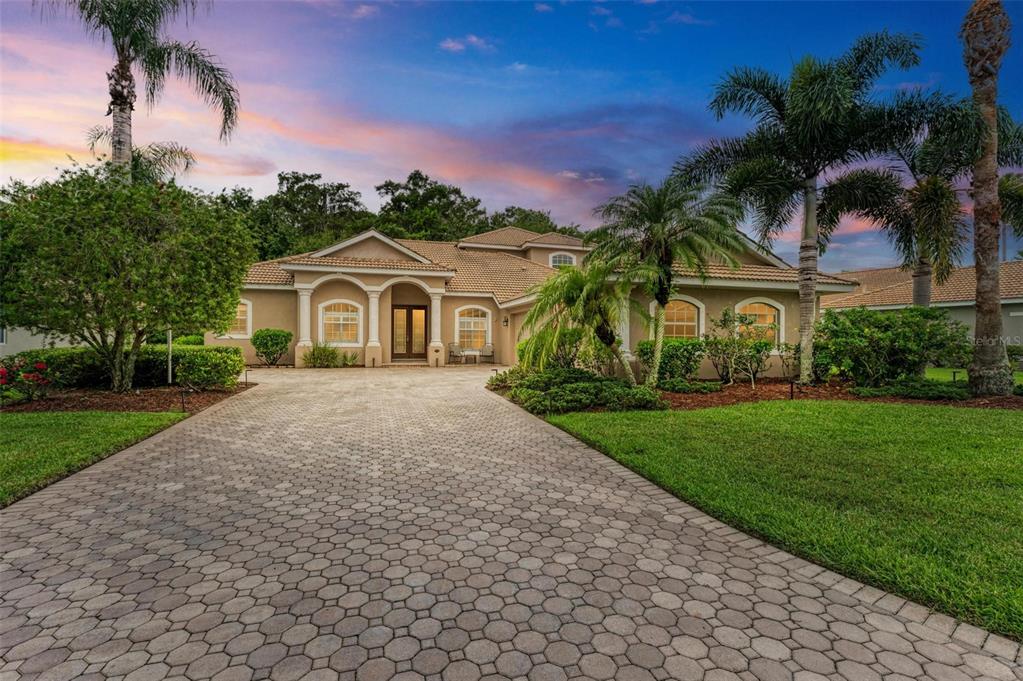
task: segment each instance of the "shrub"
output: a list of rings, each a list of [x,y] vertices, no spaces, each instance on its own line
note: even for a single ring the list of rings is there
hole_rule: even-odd
[[[753,325],[755,318],[749,315],[740,314],[728,309],[724,309],[720,318],[711,321],[714,332],[705,336],[704,345],[708,356],[722,383],[730,384],[740,375],[748,376],[754,386],[757,377],[766,370],[771,352],[775,346],[773,341],[767,339],[766,335],[770,327],[758,327]]]
[[[487,386],[493,390],[507,390],[516,387],[530,373],[521,366],[514,366],[504,371],[494,374],[488,379]]]
[[[508,392],[507,397],[530,412],[539,415],[599,408],[613,411],[666,408],[667,404],[654,390],[641,386],[630,386],[618,380],[597,377],[597,380],[588,380],[558,384],[544,390],[524,386],[527,381],[522,381]]]
[[[1023,345],[1007,345],[1006,348],[1007,354],[1010,364],[1015,365],[1023,361]]]
[[[542,370],[558,368],[568,368],[574,366],[577,357],[583,344],[584,336],[583,330],[579,328],[564,328],[548,329],[539,330],[530,337],[519,342],[516,347],[517,360],[525,366],[533,367]]]
[[[346,368],[356,366],[359,361],[359,353],[355,351],[347,352],[342,350],[338,355],[338,363],[340,367]]]
[[[204,345],[204,336],[201,334],[187,334],[179,336],[173,338],[173,345],[200,346]]]
[[[897,397],[926,400],[964,400],[970,397],[968,389],[961,383],[955,383],[916,378],[905,378],[880,387],[856,387],[849,389],[852,394],[862,397]]]
[[[540,372],[529,373],[520,381],[519,385],[524,388],[543,391],[547,391],[559,386],[573,383],[594,382],[612,380],[582,369],[572,368],[559,368]]]
[[[663,340],[662,354],[658,374],[658,381],[673,379],[688,379],[695,376],[706,353],[704,342],[698,339],[686,339],[672,338]],[[650,340],[645,340],[638,343],[636,347],[636,355],[645,370],[649,371],[653,363],[654,347],[654,342]]]
[[[1023,397],[1023,385],[1015,385],[1013,390],[1013,394],[1020,397]]]
[[[775,347],[773,342],[769,340],[748,340],[744,339],[740,351],[736,357],[735,362],[736,370],[742,375],[746,376],[750,379],[751,385],[755,388],[757,377],[767,370],[771,353]]]
[[[838,311],[828,310],[817,325],[815,333],[814,365],[816,374],[821,378],[836,376],[854,381],[858,386],[877,387],[902,379],[920,377],[928,365],[963,366],[971,350],[966,326],[949,318],[947,311],[937,308],[910,307],[902,310],[878,311],[859,308]]]
[[[245,369],[244,361],[240,348],[234,347],[235,353],[219,352],[185,352],[178,360],[175,373],[177,383],[193,390],[207,390],[215,388],[229,388],[237,385],[238,377]]]
[[[720,382],[710,381],[698,381],[692,382],[681,379],[669,379],[659,383],[658,388],[667,392],[686,394],[706,394],[720,391],[722,387]]]
[[[269,366],[275,366],[283,355],[288,352],[293,335],[290,331],[273,328],[263,328],[252,333],[251,342],[259,359]]]
[[[57,375],[47,363],[41,360],[27,361],[23,358],[18,358],[4,366],[0,366],[0,389],[7,400],[8,394],[16,391],[20,395],[19,399],[36,400],[46,398],[55,382]]]
[[[311,368],[337,368],[341,366],[340,361],[340,354],[337,348],[321,343],[314,343],[303,355],[303,361],[305,366]]]

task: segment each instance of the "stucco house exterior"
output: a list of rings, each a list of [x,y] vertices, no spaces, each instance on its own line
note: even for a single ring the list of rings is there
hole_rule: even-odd
[[[846,309],[860,306],[880,310],[905,308],[912,304],[912,277],[910,272],[896,268],[844,272],[837,276],[855,281],[859,284],[853,293],[823,296],[821,306],[826,309]],[[976,276],[974,267],[962,267],[953,271],[944,284],[933,281],[931,306],[947,309],[951,318],[967,325],[972,335],[975,323]],[[999,281],[1004,334],[1009,345],[1023,345],[1023,261],[1001,262]]]
[[[552,275],[558,266],[579,264],[588,250],[580,239],[556,233],[540,234],[510,226],[452,242],[393,239],[371,230],[319,251],[253,264],[246,277],[235,323],[226,335],[206,334],[206,343],[240,345],[248,363],[258,362],[249,339],[255,329],[270,327],[291,330],[295,339],[286,360],[301,367],[303,351],[314,343],[326,343],[358,355],[359,363],[371,368],[397,364],[446,365],[451,344],[457,344],[472,357],[491,345],[496,363],[512,365],[524,318],[534,300],[530,289]],[[762,324],[778,324],[777,342],[794,342],[798,336],[798,271],[750,242],[738,269],[722,264],[710,264],[705,280],[692,272],[678,271],[677,292],[667,311],[666,336],[699,338],[709,327],[707,322],[729,307],[757,315]],[[619,331],[630,351],[648,335],[642,316],[634,312]],[[822,275],[818,287],[822,293],[851,291],[854,285],[840,278]],[[653,302],[637,290],[633,298],[646,310]]]

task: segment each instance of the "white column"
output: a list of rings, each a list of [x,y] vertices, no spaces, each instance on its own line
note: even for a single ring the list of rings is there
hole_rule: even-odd
[[[380,291],[368,291],[369,308],[368,319],[368,336],[367,347],[380,347],[379,322]]]
[[[442,294],[431,294],[431,303],[430,307],[431,317],[431,345],[436,346],[443,346],[441,331],[441,308]]]
[[[311,331],[311,298],[313,291],[312,289],[298,289],[299,301],[299,345],[307,346],[312,344]]]
[[[630,335],[630,320],[631,312],[630,301],[627,299],[621,302],[619,313],[619,324],[618,333],[625,358],[632,358]]]

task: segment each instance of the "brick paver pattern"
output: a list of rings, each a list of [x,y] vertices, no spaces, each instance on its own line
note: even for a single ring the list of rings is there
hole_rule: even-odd
[[[851,596],[793,565],[769,558],[774,550],[713,520],[483,388],[487,369],[256,371],[258,386],[2,511],[0,571],[0,680],[126,679],[315,680],[619,679],[782,680],[1023,679],[1015,654],[999,655]]]

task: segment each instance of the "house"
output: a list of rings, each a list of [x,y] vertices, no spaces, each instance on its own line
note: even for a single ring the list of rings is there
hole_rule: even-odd
[[[556,233],[540,234],[508,226],[453,242],[393,239],[371,230],[315,252],[253,264],[246,276],[236,318],[226,335],[207,334],[206,343],[240,345],[248,363],[257,361],[249,339],[255,329],[272,327],[290,330],[295,339],[287,360],[301,366],[304,349],[317,341],[357,354],[359,363],[371,368],[408,362],[440,367],[448,362],[450,343],[474,353],[490,345],[498,363],[513,364],[523,320],[533,301],[532,288],[552,275],[558,266],[579,264],[588,250],[580,239]],[[725,307],[756,315],[759,324],[777,324],[776,342],[794,342],[798,335],[798,271],[750,241],[737,269],[724,264],[710,264],[706,279],[679,269],[676,294],[666,312],[667,337],[700,337],[709,327],[709,319],[718,317]],[[619,331],[630,351],[648,334],[642,314],[633,312]],[[820,292],[850,292],[854,285],[837,277],[822,276],[819,281]],[[634,297],[644,309],[651,309],[651,300],[637,290]]]
[[[905,308],[912,304],[912,278],[909,272],[900,270],[898,275],[891,270],[867,270],[860,272],[842,272],[840,277],[864,283],[852,294],[824,296],[820,307],[827,309],[846,309],[860,306],[880,310]],[[944,284],[932,283],[931,307],[947,309],[952,318],[966,324],[972,333],[975,323],[976,276],[974,267],[956,268]],[[1007,343],[1013,345],[1023,344],[1023,261],[1018,260],[1000,263],[1000,291],[1003,320],[1003,330]],[[878,285],[878,272],[888,272],[889,283]],[[904,276],[898,281],[899,274]]]
[[[72,345],[66,338],[33,333],[26,329],[17,327],[7,328],[0,326],[0,357],[16,354],[25,351],[53,347],[64,347]]]

